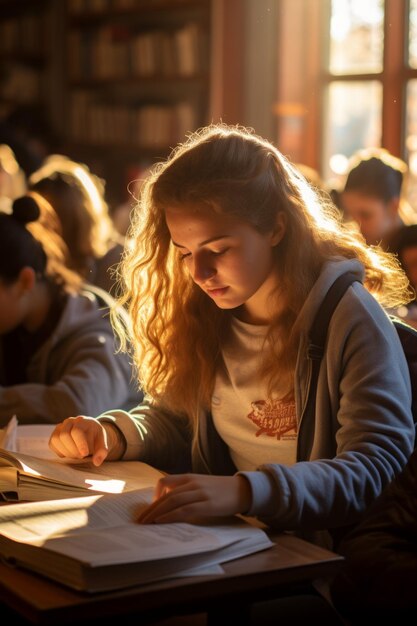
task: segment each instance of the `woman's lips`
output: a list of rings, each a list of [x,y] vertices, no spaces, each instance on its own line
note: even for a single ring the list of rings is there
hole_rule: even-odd
[[[224,288],[207,289],[208,296],[209,295],[213,297],[218,297],[224,295],[228,289],[228,287],[222,287]]]

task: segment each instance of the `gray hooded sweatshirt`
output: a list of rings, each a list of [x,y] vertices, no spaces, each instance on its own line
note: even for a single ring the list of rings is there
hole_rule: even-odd
[[[280,530],[289,530],[325,545],[332,546],[331,538],[321,531],[340,528],[356,523],[366,508],[405,465],[414,445],[414,427],[411,410],[411,390],[408,366],[396,331],[386,312],[360,283],[354,283],[343,296],[336,309],[329,326],[325,353],[321,363],[317,392],[315,418],[308,423],[303,417],[311,376],[311,363],[307,355],[307,336],[310,325],[326,293],[338,276],[349,270],[363,280],[363,266],[357,261],[336,258],[326,264],[311,291],[296,321],[301,333],[294,383],[298,427],[297,444],[297,462],[289,466],[266,461],[254,471],[240,472],[248,479],[252,493],[252,506],[247,513]],[[196,433],[192,436],[185,420],[162,411],[149,402],[128,413],[117,411],[100,417],[117,425],[126,440],[124,459],[139,459],[168,471],[192,471],[200,473],[231,474],[235,471],[226,446],[216,433],[209,415],[202,412]]]

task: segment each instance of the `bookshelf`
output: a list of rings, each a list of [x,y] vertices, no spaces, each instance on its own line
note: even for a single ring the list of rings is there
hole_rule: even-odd
[[[157,160],[166,157],[171,148],[184,138],[187,132],[207,123],[209,114],[210,72],[210,0],[65,0],[65,53],[64,51],[66,107],[65,118],[68,124],[62,129],[66,149],[73,157],[86,163],[107,181],[107,187],[114,203],[127,199],[127,184]]]
[[[96,174],[105,180],[109,204],[114,206],[129,199],[127,186],[130,181],[141,176],[152,163],[167,156],[171,148],[184,138],[186,133],[209,122],[212,86],[210,73],[213,35],[211,24],[213,0],[59,0],[0,0],[0,120],[17,106],[26,105],[39,108],[47,119],[57,141],[55,150],[84,163]]]
[[[49,13],[49,0],[40,0],[35,3],[28,0],[0,0],[0,65],[1,69],[0,78],[0,116],[4,116],[17,106],[41,106],[46,104],[42,94],[46,94],[45,82],[49,68],[48,64],[50,53],[49,45],[50,39],[48,35],[49,23],[47,17]]]

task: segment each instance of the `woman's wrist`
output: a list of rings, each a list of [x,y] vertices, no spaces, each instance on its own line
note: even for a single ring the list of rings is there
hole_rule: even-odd
[[[126,447],[126,443],[124,438],[120,430],[114,425],[109,422],[106,422],[102,424],[106,432],[108,451],[108,455],[106,460],[110,461],[114,461],[119,460],[123,457]]]
[[[238,479],[238,489],[239,511],[240,514],[245,515],[251,509],[252,505],[252,492],[249,480],[245,476],[240,474],[235,474]]]

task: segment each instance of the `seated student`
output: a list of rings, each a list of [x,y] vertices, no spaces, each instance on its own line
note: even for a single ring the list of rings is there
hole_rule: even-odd
[[[396,330],[380,304],[393,306],[407,297],[408,282],[395,257],[365,245],[361,236],[342,225],[336,208],[324,200],[273,145],[244,128],[220,124],[201,129],[178,147],[167,161],[157,165],[145,183],[133,225],[133,242],[123,263],[124,292],[118,302],[130,310],[135,360],[147,401],[129,413],[110,411],[96,419],[74,415],[55,427],[49,445],[61,457],[80,458],[90,454],[97,466],[105,459],[141,459],[170,473],[159,481],[154,501],[139,520],[144,523],[190,521],[199,516],[227,516],[245,512],[280,530],[290,530],[322,545],[337,547],[333,540],[346,526],[356,524],[383,487],[402,470],[412,450],[414,437],[409,369]],[[348,269],[364,281],[366,286],[356,282],[343,295],[329,326],[327,348],[320,365],[315,415],[304,421],[303,414],[310,378],[307,332],[316,310],[335,279]]]
[[[385,250],[393,253],[397,253],[397,238],[404,225],[416,222],[416,215],[409,205],[402,196],[404,177],[407,170],[406,164],[383,149],[370,149],[360,151],[353,156],[343,190],[340,196],[340,201],[347,221],[351,220],[356,222],[368,245],[379,245]]]
[[[417,604],[417,450],[414,450],[404,470],[387,486],[383,492],[367,511],[362,521],[350,534],[345,537],[339,548],[346,560],[331,586],[331,593],[334,604],[341,614],[354,624],[368,624],[380,619],[392,619],[400,625],[415,623]]]
[[[132,371],[127,355],[115,352],[115,338],[108,314],[103,312],[94,292],[82,283],[80,277],[66,268],[63,244],[51,228],[45,229],[39,218],[41,208],[44,220],[56,218],[53,210],[40,195],[31,194],[14,200],[12,214],[0,213],[0,425],[4,426],[12,416],[16,415],[20,423],[42,422],[57,423],[70,414],[96,414],[113,407],[133,407],[142,397],[132,380]]]
[[[29,179],[29,189],[38,193],[47,199],[57,214],[61,225],[62,237],[69,251],[69,267],[80,275],[83,279],[112,293],[116,277],[112,276],[123,252],[124,239],[113,227],[105,197],[103,182],[92,174],[86,166],[61,155],[51,155],[37,171],[33,172]]]

